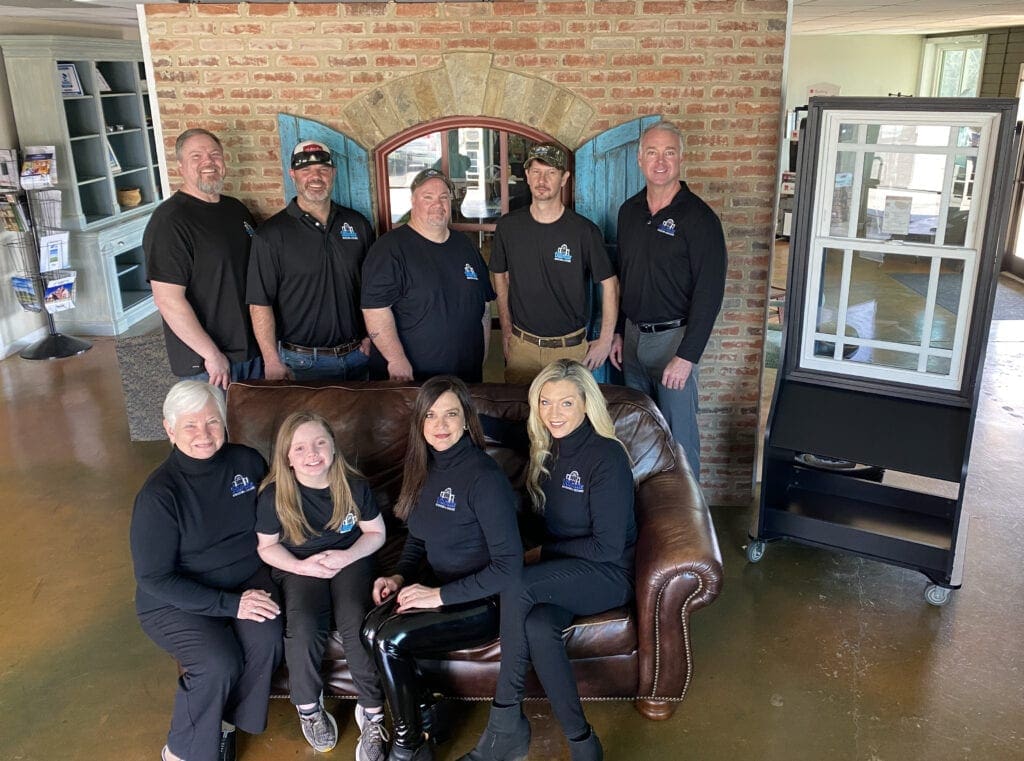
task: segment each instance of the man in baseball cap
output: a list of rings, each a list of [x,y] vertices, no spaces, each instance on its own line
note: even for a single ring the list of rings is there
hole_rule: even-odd
[[[566,150],[553,143],[540,143],[529,148],[523,167],[531,194],[531,206],[510,212],[497,221],[490,264],[494,277],[506,364],[505,382],[528,384],[544,366],[559,358],[575,359],[593,370],[601,366],[609,355],[618,308],[618,280],[605,249],[602,233],[593,223],[565,206],[561,195],[569,179]],[[587,341],[587,326],[591,318],[587,306],[591,282],[600,284],[601,329],[594,341]]]
[[[267,378],[362,380],[366,376],[369,346],[359,301],[362,263],[375,235],[369,222],[360,213],[331,201],[335,170],[331,149],[317,140],[301,140],[291,153],[289,172],[297,193],[288,206],[261,225],[253,241],[246,295]]]

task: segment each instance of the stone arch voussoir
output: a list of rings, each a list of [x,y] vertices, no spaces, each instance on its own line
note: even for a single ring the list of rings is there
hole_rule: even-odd
[[[363,146],[371,148],[388,138],[418,124],[452,116],[484,116],[501,118],[529,125],[552,136],[571,150],[582,141],[595,114],[593,106],[572,91],[541,78],[495,67],[491,53],[451,53],[443,56],[442,66],[386,82],[362,95],[343,109],[347,134]]]

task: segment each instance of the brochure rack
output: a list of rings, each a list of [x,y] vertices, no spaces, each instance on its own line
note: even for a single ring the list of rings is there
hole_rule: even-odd
[[[91,343],[57,332],[52,313],[74,307],[76,271],[63,268],[45,269],[41,267],[42,249],[45,241],[55,233],[63,232],[55,224],[60,218],[60,200],[44,196],[47,191],[27,191],[29,230],[4,243],[17,270],[12,282],[19,302],[26,310],[45,313],[49,334],[20,352],[22,358],[32,360],[64,358],[80,354],[91,348]]]

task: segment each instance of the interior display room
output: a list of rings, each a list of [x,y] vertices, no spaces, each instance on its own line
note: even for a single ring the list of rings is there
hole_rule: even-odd
[[[748,504],[754,472],[761,352],[779,138],[787,5],[784,0],[555,0],[540,2],[254,4],[146,4],[142,44],[151,51],[158,110],[172,173],[174,136],[190,126],[205,126],[224,141],[228,170],[226,193],[239,197],[263,218],[284,204],[276,115],[286,113],[317,121],[349,136],[372,154],[381,142],[418,124],[456,115],[495,117],[531,126],[572,149],[614,126],[657,113],[678,123],[685,135],[683,177],[721,216],[728,244],[729,266],[725,303],[703,359],[701,377],[702,482],[710,504]]]

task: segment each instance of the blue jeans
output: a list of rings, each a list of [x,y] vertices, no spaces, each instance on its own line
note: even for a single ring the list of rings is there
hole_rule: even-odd
[[[230,366],[231,374],[230,380],[233,382],[237,381],[259,379],[263,378],[264,374],[262,357],[258,355],[252,359],[240,362],[232,362]],[[209,382],[209,375],[206,371],[190,376],[181,376],[178,380],[194,380],[204,382]]]
[[[282,361],[292,372],[296,380],[332,379],[337,380],[367,380],[368,357],[357,348],[347,354],[340,356],[316,353],[310,354],[291,351],[279,347],[279,355]]]

